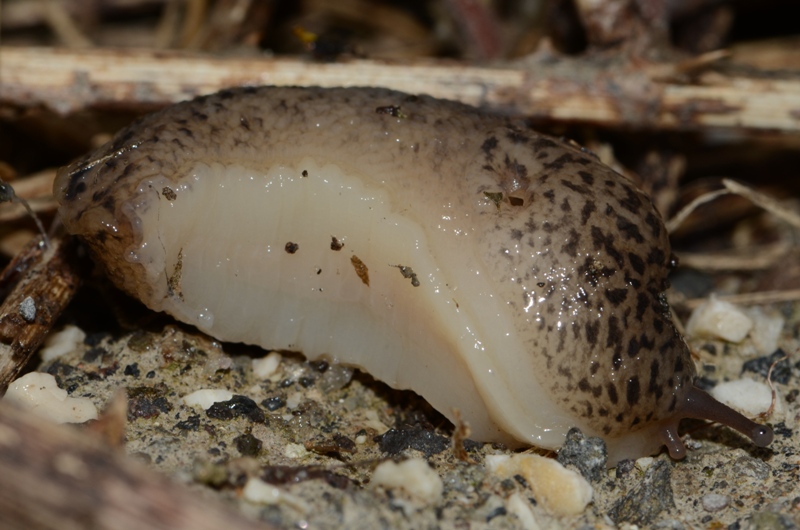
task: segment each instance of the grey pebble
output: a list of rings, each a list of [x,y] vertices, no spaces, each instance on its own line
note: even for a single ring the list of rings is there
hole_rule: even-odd
[[[605,443],[600,437],[587,437],[577,428],[571,428],[567,434],[565,443],[558,453],[557,459],[559,463],[565,466],[574,465],[584,477],[591,482],[601,480],[605,475],[608,456]]]
[[[671,483],[671,464],[664,460],[657,460],[646,472],[640,483],[633,488],[609,510],[608,515],[616,524],[623,522],[644,526],[652,524],[661,512],[674,507],[673,493]]]
[[[729,496],[714,493],[710,493],[702,497],[702,505],[704,510],[710,512],[717,512],[727,507],[730,501]]]
[[[19,311],[24,320],[29,323],[34,321],[36,316],[36,306],[34,301],[29,295],[20,303],[19,307]]]

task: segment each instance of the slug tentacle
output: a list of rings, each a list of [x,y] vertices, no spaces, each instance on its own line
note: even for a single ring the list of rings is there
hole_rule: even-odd
[[[684,401],[678,408],[678,417],[709,420],[731,427],[751,439],[754,444],[759,447],[766,447],[773,441],[774,435],[772,429],[768,426],[759,424],[749,419],[740,413],[718,401],[704,391],[692,385],[684,397]]]
[[[445,415],[458,408],[478,440],[558,448],[571,426],[606,439],[612,461],[652,453],[666,441],[674,457],[684,454],[675,428],[681,415],[699,414],[748,431],[758,444],[770,437],[698,395],[691,384],[696,372],[688,348],[672,324],[663,294],[672,261],[667,231],[651,200],[628,180],[579,149],[531,130],[524,121],[489,114],[458,103],[375,88],[311,88],[245,87],[195,99],[142,118],[95,152],[59,172],[54,187],[64,225],[84,240],[114,283],[153,309],[166,312],[221,340],[299,351],[312,359],[323,357],[362,368],[393,387],[414,389]]]

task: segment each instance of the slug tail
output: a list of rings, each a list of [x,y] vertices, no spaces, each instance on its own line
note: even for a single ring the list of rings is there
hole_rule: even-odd
[[[752,440],[757,447],[766,447],[772,442],[774,435],[772,429],[768,426],[759,424],[749,419],[740,413],[714,399],[707,393],[692,385],[686,395],[684,402],[680,406],[678,416],[691,418],[708,420],[728,426],[738,431]],[[665,442],[669,448],[669,442]],[[672,456],[672,448],[669,452]]]

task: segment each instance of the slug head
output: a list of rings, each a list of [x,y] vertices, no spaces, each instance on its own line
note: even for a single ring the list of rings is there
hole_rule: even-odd
[[[493,276],[510,291],[505,294],[517,317],[516,329],[526,344],[538,382],[583,431],[604,437],[608,445],[611,461],[652,453],[665,443],[675,459],[686,454],[676,431],[682,417],[705,418],[732,426],[762,446],[771,442],[771,431],[744,418],[693,386],[695,367],[686,344],[674,326],[665,296],[671,253],[667,230],[649,198],[625,178],[593,159],[590,154],[531,132],[511,128],[493,133],[486,142],[480,167],[494,176],[496,187],[485,191],[490,198],[500,198],[497,209],[502,220],[486,239],[486,264],[494,264]],[[503,260],[490,259],[502,254]]]

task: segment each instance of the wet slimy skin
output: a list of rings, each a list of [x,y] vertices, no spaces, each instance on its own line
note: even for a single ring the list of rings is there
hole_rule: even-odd
[[[745,418],[693,386],[695,369],[686,345],[673,326],[664,296],[671,252],[666,231],[649,198],[628,181],[585,152],[529,129],[522,121],[491,115],[461,104],[375,88],[322,89],[261,87],[227,90],[176,105],[137,121],[95,152],[60,171],[54,187],[64,225],[86,242],[113,281],[154,310],[167,312],[219,339],[295,351],[357,366],[394,387],[414,389],[451,420],[455,409],[471,424],[473,439],[558,448],[570,426],[606,439],[611,461],[647,455],[665,444],[676,459],[686,454],[676,430],[682,417],[705,418],[731,425],[762,446],[771,442],[772,431]]]

